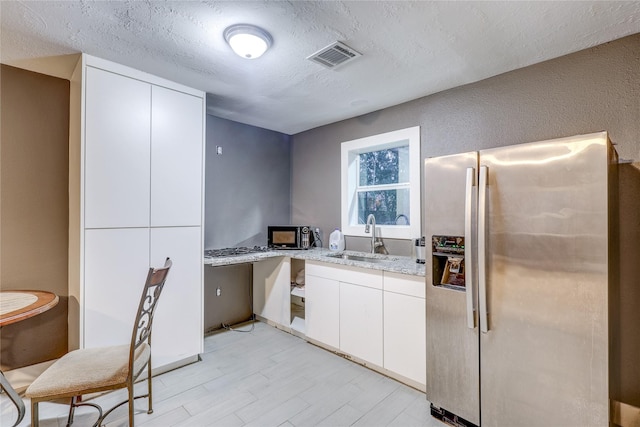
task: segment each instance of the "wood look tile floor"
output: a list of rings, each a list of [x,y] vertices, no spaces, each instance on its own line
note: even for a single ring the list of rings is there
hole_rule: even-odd
[[[423,393],[315,346],[299,338],[257,321],[251,333],[227,331],[205,337],[202,361],[154,377],[154,413],[146,414],[146,399],[136,400],[135,426],[277,426],[288,427],[311,426],[425,426],[440,427],[444,425],[430,416],[429,405]],[[42,403],[40,407],[40,426],[45,427],[60,427],[66,424],[67,405]],[[11,426],[15,417],[15,410],[4,393],[0,398],[1,408],[0,426]],[[74,426],[90,426],[95,420],[95,412],[89,408],[77,409]],[[127,426],[126,404],[109,416],[106,425],[110,427]],[[107,408],[112,404],[123,400],[126,393],[119,391],[95,398],[96,402]],[[27,413],[20,426],[30,426],[29,403],[26,399]],[[239,330],[250,330],[252,325],[245,325]],[[144,382],[137,386],[146,387]]]

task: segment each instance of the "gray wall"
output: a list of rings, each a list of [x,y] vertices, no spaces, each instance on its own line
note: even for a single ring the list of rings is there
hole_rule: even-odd
[[[206,249],[243,246],[267,245],[266,231],[268,225],[289,224],[290,218],[290,136],[283,134],[207,115],[206,130],[205,216],[205,240],[204,244]],[[216,155],[216,146],[222,146],[223,155]]]
[[[606,44],[376,112],[294,135],[292,150],[292,222],[307,223],[321,227],[325,235],[340,224],[340,142],[417,125],[421,126],[421,158],[607,130],[622,159],[640,160],[640,33]],[[636,330],[640,322],[640,265],[637,261],[640,223],[638,219],[638,193],[632,190],[640,187],[640,165],[622,165],[620,176],[620,260],[621,280],[618,307],[614,314],[620,326],[614,332],[612,359],[614,363],[612,398],[640,407],[640,338]],[[395,241],[388,245],[391,253],[410,254],[410,242]],[[347,237],[347,249],[367,250],[368,239]]]
[[[251,288],[253,268],[251,263],[226,266],[215,266],[205,265],[204,274],[204,305],[205,309],[204,316],[204,329],[205,333],[221,329],[224,325],[234,325],[250,319],[252,315],[252,295]],[[220,288],[220,295],[216,292]]]
[[[294,135],[292,151],[292,222],[320,226],[325,236],[340,225],[340,143],[346,141],[417,125],[421,125],[421,154],[422,158],[606,130],[616,144],[621,158],[640,159],[640,35],[635,35],[580,52],[389,108]],[[347,236],[347,249],[367,250],[368,239]],[[411,255],[411,246],[408,242],[390,242],[391,253]]]
[[[209,249],[267,244],[267,225],[290,224],[290,170],[291,136],[207,115],[206,132],[205,215],[205,248]],[[250,263],[238,266],[205,268],[204,293],[204,326],[206,331],[219,329],[223,323],[233,325],[251,318],[251,297],[252,271]],[[222,146],[222,155],[216,155],[216,146]],[[216,292],[219,286],[222,291],[219,297]]]

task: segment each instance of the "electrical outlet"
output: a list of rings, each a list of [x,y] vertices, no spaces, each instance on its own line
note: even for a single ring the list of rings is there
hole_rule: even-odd
[[[216,296],[221,296],[221,288],[219,287],[217,287],[216,292]]]

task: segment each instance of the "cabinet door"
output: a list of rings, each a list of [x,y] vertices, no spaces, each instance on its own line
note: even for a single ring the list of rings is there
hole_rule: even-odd
[[[339,282],[335,280],[314,276],[307,274],[305,280],[305,324],[307,337],[330,346],[336,349],[340,348],[340,342],[339,307],[340,299]]]
[[[171,258],[173,265],[160,298],[154,320],[152,340],[152,366],[156,368],[194,356],[202,352],[203,338],[202,296],[203,270],[200,227],[151,228],[151,267],[161,267],[167,257]]]
[[[194,96],[160,87],[154,86],[152,92],[151,193],[151,226],[191,225],[200,226],[202,222],[203,142],[203,100]]]
[[[84,194],[85,228],[134,227],[144,227],[149,225],[150,157],[151,85],[143,82],[91,67],[86,68],[85,123]]]
[[[389,292],[384,292],[384,368],[388,369],[423,385],[426,385],[426,338],[425,325],[426,321],[425,310],[425,299],[416,297]]]
[[[381,367],[383,366],[383,353],[382,290],[340,282],[340,350]]]
[[[149,265],[149,228],[131,228],[129,229],[94,229],[85,231],[84,304],[81,300],[84,323],[81,339],[81,347],[88,348],[130,343],[134,320],[148,271]]]
[[[254,313],[281,326],[290,327],[290,299],[291,279],[290,258],[286,257],[279,257],[262,260],[254,264],[253,269],[253,292]]]

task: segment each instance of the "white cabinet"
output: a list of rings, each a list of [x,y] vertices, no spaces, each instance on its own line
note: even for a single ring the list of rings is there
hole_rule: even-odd
[[[202,310],[203,256],[202,234],[204,127],[204,93],[98,58],[83,55],[71,81],[70,171],[70,251],[69,294],[78,300],[80,306],[69,310],[70,348],[81,348],[129,342],[132,323],[148,268],[162,266],[166,256],[171,257],[173,264],[154,322],[153,338],[154,348],[152,366],[156,369],[195,359],[202,350],[203,332]]]
[[[203,99],[199,97],[147,83],[97,68],[87,67],[86,86],[85,201],[85,228],[190,225],[198,227],[201,223],[202,201]]]
[[[148,266],[158,267],[163,265],[166,257],[170,257],[174,263],[167,280],[154,317],[153,336],[153,366],[162,367],[200,353],[203,334],[201,294],[202,290],[201,233],[200,227],[166,227],[160,228],[92,229],[85,232],[85,267],[84,344],[86,348],[123,344],[130,341],[135,315],[148,271]]]
[[[256,315],[271,322],[277,326],[283,327],[288,330],[290,326],[290,307],[291,259],[287,257],[279,257],[262,260],[253,264],[253,310]]]
[[[306,276],[305,286],[306,290],[306,320],[307,336],[367,362],[381,367],[383,363],[382,318],[382,271],[311,261],[307,261],[305,266]]]
[[[203,128],[202,119],[203,99],[162,87],[154,86],[152,90],[151,145],[151,226],[193,225],[198,227],[201,223],[202,209],[202,196]]]
[[[150,155],[151,85],[141,81],[91,67],[86,68],[85,124],[84,203],[85,214],[84,221],[85,228],[128,227],[145,227],[149,225]]]
[[[129,229],[99,229],[87,230],[85,234],[85,252],[84,327],[83,335],[85,347],[97,347],[130,343],[134,319],[146,277],[149,263],[149,228],[131,228]]]
[[[174,361],[183,359],[201,352],[200,343],[203,339],[202,277],[201,227],[164,227],[151,229],[151,252],[150,257],[152,266],[162,266],[167,257],[171,258],[173,265],[166,282],[154,318],[153,335],[152,339],[153,347],[153,366],[164,366]]]
[[[305,316],[306,336],[311,339],[327,345],[335,349],[340,348],[340,308],[339,304],[340,300],[340,290],[338,281],[312,275],[308,272],[313,270],[312,263],[307,261],[305,269]]]
[[[383,330],[382,318],[383,314],[382,301],[382,290],[348,283],[340,282],[340,350],[381,367],[383,363]]]
[[[417,383],[420,389],[424,390],[426,382],[426,335],[425,282],[423,277],[404,275],[394,273],[384,272],[384,368],[399,374]]]
[[[306,336],[317,343],[342,352],[366,363],[372,367],[422,390],[426,383],[426,349],[425,282],[423,277],[313,261],[306,261],[305,269],[306,315]]]

